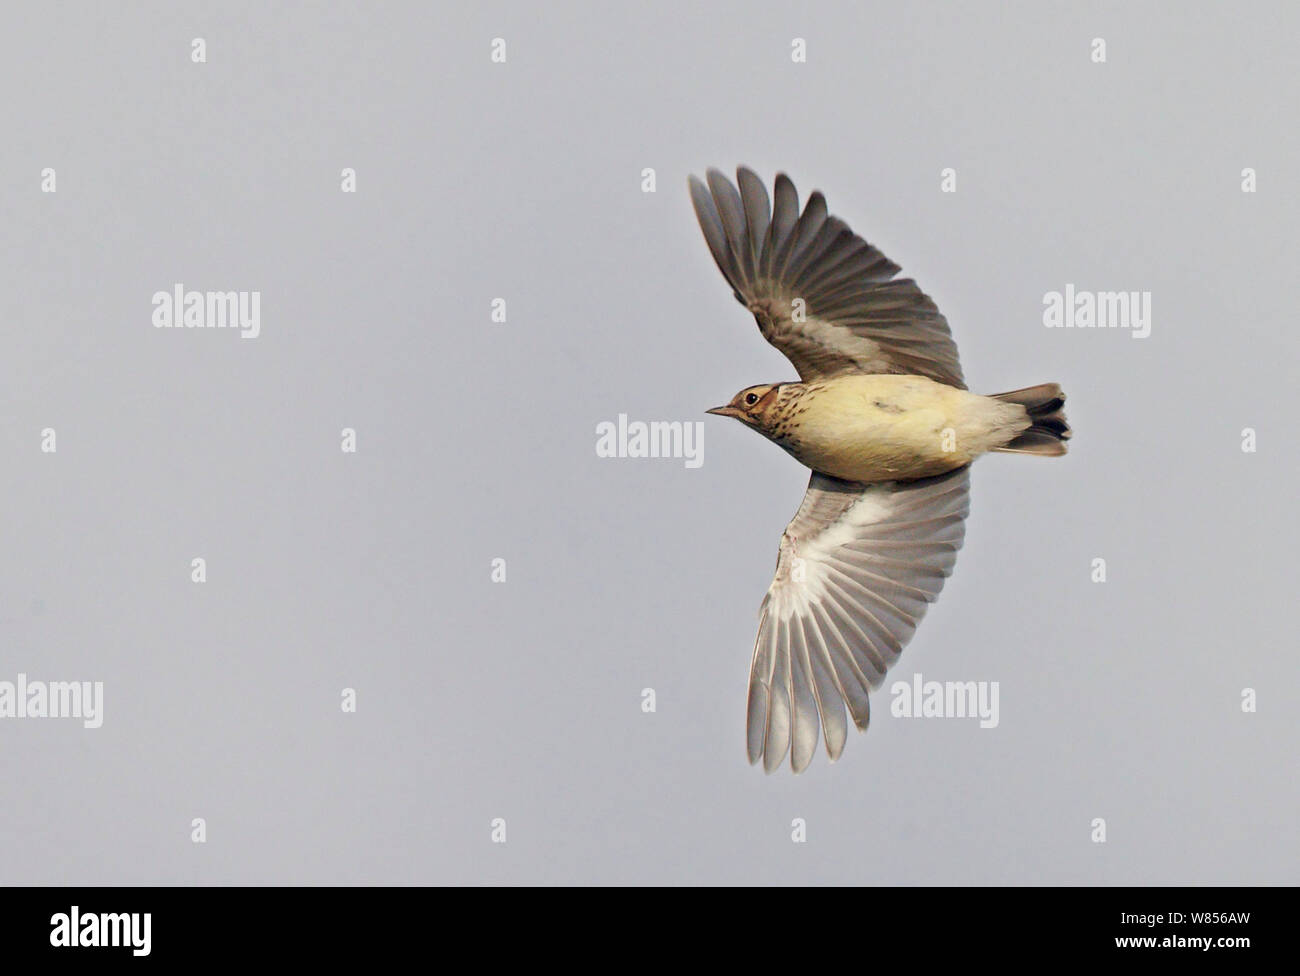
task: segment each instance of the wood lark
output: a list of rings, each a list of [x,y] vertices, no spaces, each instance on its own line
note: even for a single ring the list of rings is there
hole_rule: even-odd
[[[859,730],[869,725],[869,690],[879,687],[952,570],[968,513],[969,465],[987,451],[1062,456],[1071,433],[1062,410],[1065,396],[1054,382],[987,397],[967,391],[947,321],[912,279],[895,279],[900,268],[829,213],[822,193],[814,192],[800,214],[796,189],[784,173],[776,176],[773,205],[760,178],[742,166],[735,186],[717,170],[689,181],[694,208],[712,255],[740,302],[754,314],[763,337],[788,357],[802,380],[749,387],[712,413],[735,418],[773,441],[812,471],[806,497],[782,536],[774,579],[764,598],[748,682],[747,756],[770,772],[789,754],[796,774],[810,765],[821,733],[832,762],[841,755],[847,736],[845,706]]]

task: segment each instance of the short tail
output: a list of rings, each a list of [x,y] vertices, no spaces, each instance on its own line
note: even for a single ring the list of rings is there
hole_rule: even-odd
[[[1004,445],[993,450],[1001,452],[1051,456],[1064,455],[1067,451],[1067,443],[1072,434],[1063,410],[1065,395],[1057,383],[1046,383],[1010,392],[994,395],[994,399],[1023,405],[1030,418],[1030,426]]]

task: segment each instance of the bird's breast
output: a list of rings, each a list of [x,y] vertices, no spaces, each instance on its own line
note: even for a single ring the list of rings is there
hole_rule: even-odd
[[[848,480],[868,482],[926,477],[950,471],[970,462],[977,451],[967,428],[968,401],[986,399],[918,376],[852,375],[809,385],[787,405],[768,435],[805,465],[820,472]]]

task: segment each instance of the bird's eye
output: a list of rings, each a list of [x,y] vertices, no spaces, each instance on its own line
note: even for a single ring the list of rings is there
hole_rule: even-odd
[[[745,398],[745,403],[748,405],[753,405],[757,403],[760,397],[755,393],[748,393]]]

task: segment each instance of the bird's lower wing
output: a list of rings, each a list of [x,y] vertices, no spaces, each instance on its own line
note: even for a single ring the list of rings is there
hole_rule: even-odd
[[[795,773],[807,767],[815,752],[821,728],[831,760],[840,756],[847,737],[845,706],[860,730],[869,722],[868,692],[882,682],[951,571],[964,537],[964,522],[969,506],[969,468],[932,478],[866,486],[813,473],[803,503],[782,536],[775,577],[763,602],[750,676],[747,721],[747,748],[751,764],[762,758],[766,771],[777,769],[788,750]]]

